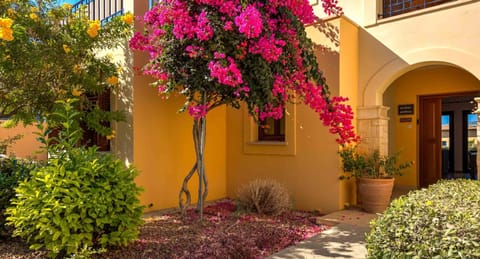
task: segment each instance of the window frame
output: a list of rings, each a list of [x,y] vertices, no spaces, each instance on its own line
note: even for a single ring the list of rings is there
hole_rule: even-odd
[[[93,130],[87,128],[86,125],[82,125],[83,131],[83,136],[80,144],[87,146],[87,147],[96,146],[98,147],[98,151],[105,152],[111,152],[111,141],[105,136],[99,134]],[[101,110],[109,112],[111,104],[110,96],[111,98],[111,93],[110,89],[106,89],[104,92],[92,95],[87,95],[87,97],[93,104],[98,106]],[[111,123],[107,122],[104,126],[111,127]]]
[[[263,122],[258,126],[258,141],[272,141],[285,142],[286,138],[285,134],[286,130],[285,115],[280,119],[278,119],[268,118]],[[266,134],[265,131],[265,126],[268,122],[266,120],[273,120],[273,134]],[[281,134],[282,130],[282,125],[283,127],[283,134]]]
[[[258,141],[258,121],[256,121],[250,116],[246,105],[242,105],[240,112],[243,114],[243,132],[242,136],[243,142],[243,153],[250,155],[271,155],[294,156],[296,155],[296,145],[297,125],[296,113],[297,105],[294,102],[286,104],[284,117],[285,119],[285,141]]]

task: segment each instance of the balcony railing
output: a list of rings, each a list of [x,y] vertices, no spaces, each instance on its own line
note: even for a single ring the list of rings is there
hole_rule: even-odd
[[[80,9],[81,6],[84,5],[86,6],[86,15],[92,20],[100,20],[102,24],[109,21],[111,19],[116,16],[122,15],[124,12],[123,0],[80,0],[72,6],[72,11],[74,12]]]
[[[456,0],[383,0],[383,11],[381,15],[380,13],[380,18],[385,18],[406,13],[413,11],[431,7],[434,6],[445,3],[454,1]]]

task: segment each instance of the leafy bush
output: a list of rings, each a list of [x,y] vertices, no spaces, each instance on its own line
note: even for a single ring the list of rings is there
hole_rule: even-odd
[[[273,180],[267,179],[256,179],[243,186],[238,190],[237,195],[240,207],[249,211],[255,211],[260,214],[273,215],[279,214],[291,208],[291,201],[289,193],[285,186]]]
[[[74,146],[82,136],[81,131],[76,120],[79,114],[72,105],[73,99],[66,102],[59,102],[58,111],[51,116],[56,116],[62,127],[55,141],[47,140],[47,143],[55,143],[47,147],[51,155],[46,166],[32,171],[29,180],[21,183],[16,190],[18,196],[11,201],[14,207],[7,208],[8,222],[15,227],[14,235],[26,238],[31,245],[31,249],[45,248],[51,252],[53,256],[63,256],[80,253],[86,251],[90,248],[101,249],[111,245],[124,245],[138,237],[138,227],[142,222],[143,207],[139,205],[138,195],[141,190],[133,183],[137,172],[133,167],[125,168],[121,161],[108,154],[100,154],[95,147],[87,148]]]
[[[30,171],[34,169],[36,164],[32,161],[22,159],[12,158],[0,158],[0,235],[6,229],[5,222],[5,217],[4,215],[6,208],[10,206],[10,201],[15,195],[15,189],[19,183],[28,178]]]
[[[413,161],[409,161],[401,163],[398,163],[399,152],[395,153],[392,155],[380,155],[379,150],[375,150],[371,153],[362,153],[357,151],[357,146],[345,147],[338,153],[342,159],[342,165],[345,175],[340,176],[340,179],[349,179],[353,177],[359,178],[363,177],[372,178],[379,178],[401,176],[403,171],[413,165]]]
[[[377,219],[371,222],[372,230],[366,235],[368,258],[480,258],[480,182],[460,179],[439,182],[424,189],[412,192],[393,201],[389,208]]]

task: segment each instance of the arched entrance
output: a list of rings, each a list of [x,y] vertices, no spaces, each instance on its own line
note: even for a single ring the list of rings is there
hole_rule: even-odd
[[[472,173],[476,159],[476,149],[468,149],[469,140],[473,146],[476,136],[476,119],[469,124],[469,118],[478,117],[472,114],[475,105],[474,97],[480,96],[480,81],[467,71],[452,65],[440,64],[442,65],[428,65],[416,68],[400,76],[391,83],[383,94],[383,105],[390,108],[388,115],[388,145],[389,153],[402,151],[401,160],[416,160],[416,166],[403,176],[396,180],[399,185],[424,187],[442,178],[462,177],[469,178],[476,177],[476,172]]]

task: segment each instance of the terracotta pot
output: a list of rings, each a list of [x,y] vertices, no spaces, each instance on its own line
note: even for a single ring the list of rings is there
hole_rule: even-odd
[[[383,178],[379,179],[369,178],[357,178],[357,184],[358,192],[361,198],[362,206],[364,210],[370,213],[380,213],[384,211],[389,206],[391,198],[393,188],[394,184],[394,178]]]

